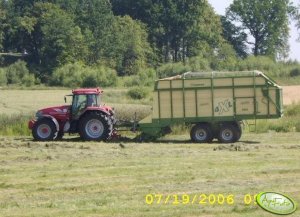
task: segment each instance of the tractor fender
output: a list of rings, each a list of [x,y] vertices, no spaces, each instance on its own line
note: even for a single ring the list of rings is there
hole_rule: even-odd
[[[101,109],[89,109],[89,108],[85,110],[85,112],[81,115],[80,119],[88,114],[93,112],[97,112],[102,114],[106,116],[111,116],[111,115],[108,111]]]
[[[105,115],[109,115],[110,116],[109,110],[108,112],[107,110],[100,108],[96,109],[92,107],[93,108],[89,108],[89,106],[84,113],[85,114],[89,112],[94,112],[94,111],[103,113]]]
[[[54,138],[55,140],[58,135],[59,129],[60,129],[59,126],[59,124],[57,120],[53,116],[49,115],[44,115],[38,119],[46,118],[49,119],[54,123],[56,127],[56,130]]]

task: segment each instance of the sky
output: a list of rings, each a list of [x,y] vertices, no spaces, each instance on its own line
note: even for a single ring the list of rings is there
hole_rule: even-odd
[[[290,40],[289,38],[290,49],[289,58],[293,60],[297,60],[300,61],[300,42],[297,42],[297,39],[300,34],[300,30],[298,31],[294,23],[291,23],[290,26]],[[208,0],[210,3],[214,8],[217,14],[224,15],[225,13],[226,8],[234,1],[232,0]],[[300,2],[299,0],[292,0],[292,2],[296,5],[298,5]]]

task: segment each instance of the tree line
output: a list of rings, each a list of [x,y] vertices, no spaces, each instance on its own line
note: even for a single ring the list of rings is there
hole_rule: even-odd
[[[212,70],[231,69],[227,66],[238,60],[242,60],[250,56],[265,56],[274,61],[286,59],[288,54],[289,20],[294,19],[299,21],[299,9],[288,0],[235,0],[228,8],[225,16],[217,15],[207,0],[71,0],[0,0],[0,66],[7,69],[5,73],[7,83],[12,83],[14,75],[11,71],[18,75],[17,67],[27,68],[39,82],[57,85],[63,85],[60,81],[66,76],[76,77],[72,72],[72,67],[87,73],[83,75],[87,80],[87,85],[93,85],[88,82],[90,78],[102,82],[99,76],[110,77],[129,75],[140,75],[143,70],[150,71],[171,63],[179,63],[185,65],[193,61],[197,62],[199,70],[214,69]],[[26,76],[27,82],[32,80],[32,76]],[[19,66],[9,67],[19,61]],[[101,73],[96,71],[100,68]],[[19,73],[22,79],[24,76]]]

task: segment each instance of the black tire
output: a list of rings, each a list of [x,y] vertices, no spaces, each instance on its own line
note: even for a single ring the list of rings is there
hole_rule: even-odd
[[[202,143],[208,143],[212,142],[213,138],[213,134],[210,125],[206,124],[198,124],[192,127],[190,134],[191,139],[193,142]]]
[[[236,124],[228,123],[226,123],[221,126],[218,136],[218,141],[222,143],[233,143],[237,141],[241,135],[241,130],[240,132]]]
[[[109,139],[112,134],[113,130],[113,125],[110,117],[107,116],[101,113],[100,113],[92,112],[94,113],[89,113],[83,117],[82,118],[79,122],[79,133],[82,139],[88,141],[104,141],[108,139]]]
[[[113,126],[114,125],[115,125],[117,121],[114,115],[110,116],[110,118]]]
[[[40,141],[47,141],[54,140],[55,137],[57,133],[57,130],[55,125],[53,121],[47,118],[45,118],[38,120],[34,125],[34,126],[32,130],[32,134],[35,140]]]
[[[240,124],[240,123],[235,123],[237,124],[236,129],[237,127],[237,137],[235,142],[239,141],[242,135],[242,128]]]
[[[63,131],[59,131],[57,136],[56,139],[57,140],[62,140],[63,136],[64,136],[64,132]]]

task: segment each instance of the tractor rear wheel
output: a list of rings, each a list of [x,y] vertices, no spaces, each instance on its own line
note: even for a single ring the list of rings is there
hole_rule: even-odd
[[[55,136],[56,136],[57,130],[55,124],[51,120],[47,118],[45,118],[38,120],[34,125],[34,126],[32,130],[32,134],[35,140],[41,141],[45,141],[54,140]]]
[[[107,116],[103,114],[99,113],[89,113],[82,118],[79,123],[79,131],[80,135],[83,140],[92,141],[97,141],[106,140],[111,136],[113,129],[113,125],[110,118]]]
[[[192,129],[190,133],[190,136],[193,142],[202,143],[208,143],[212,142],[213,138],[213,134],[211,128],[209,124],[196,124]]]

